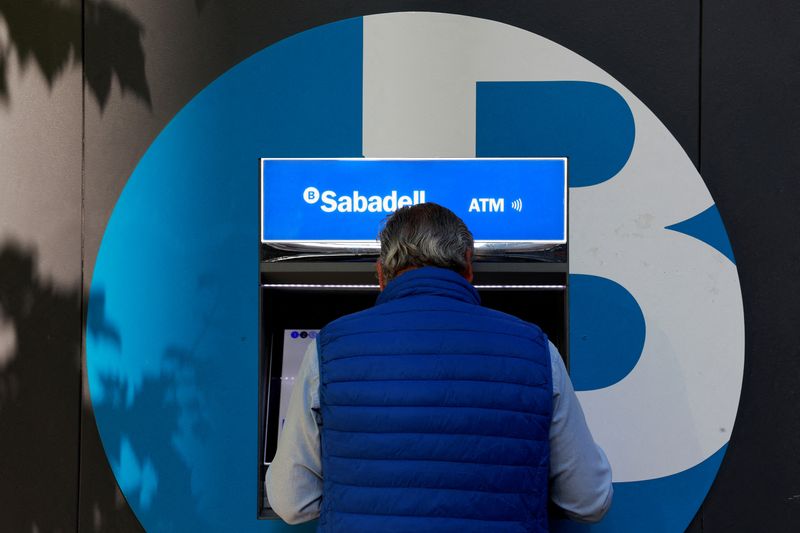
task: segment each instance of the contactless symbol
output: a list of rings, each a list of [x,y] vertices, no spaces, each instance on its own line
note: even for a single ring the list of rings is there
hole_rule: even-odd
[[[521,198],[519,198],[511,202],[511,204],[512,208],[517,211],[520,212],[522,211],[523,203]]]
[[[320,199],[320,194],[318,189],[312,186],[305,188],[303,194],[303,198],[307,203],[312,204],[316,203]]]

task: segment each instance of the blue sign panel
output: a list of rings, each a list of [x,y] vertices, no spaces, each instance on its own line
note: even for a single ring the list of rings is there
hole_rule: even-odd
[[[426,202],[435,202],[450,209],[463,219],[472,232],[476,241],[519,243],[566,243],[567,158],[524,158],[502,159],[477,158],[473,159],[262,159],[261,242],[375,242],[382,221],[395,209]]]

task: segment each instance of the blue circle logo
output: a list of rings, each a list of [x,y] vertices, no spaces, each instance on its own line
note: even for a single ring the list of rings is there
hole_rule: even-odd
[[[258,425],[258,256],[254,236],[259,212],[248,208],[258,196],[257,160],[262,157],[442,157],[567,155],[570,162],[571,355],[574,380],[590,427],[613,463],[616,499],[606,520],[587,529],[601,531],[683,530],[699,508],[721,463],[736,414],[744,361],[743,313],[737,271],[722,221],[700,175],[660,121],[618,81],[577,54],[534,34],[492,21],[436,13],[398,13],[352,19],[310,30],[274,44],[229,70],[190,101],[161,132],[140,161],[119,198],[104,235],[91,286],[87,321],[113,327],[118,336],[86,335],[89,388],[100,435],[123,494],[147,531],[258,531],[284,529],[283,523],[256,520],[255,460]],[[319,193],[308,187],[303,198],[312,203]]]

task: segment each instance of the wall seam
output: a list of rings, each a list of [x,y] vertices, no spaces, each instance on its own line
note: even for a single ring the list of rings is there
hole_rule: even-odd
[[[703,95],[702,89],[703,67],[703,37],[704,17],[703,6],[704,0],[699,0],[698,4],[699,8],[698,47],[698,113],[697,150],[698,172],[702,178],[702,117]],[[708,496],[707,492],[698,511],[700,518],[700,529],[701,533],[705,532],[704,516],[705,512],[705,501]]]
[[[703,62],[703,28],[704,24],[703,11],[703,0],[699,0],[699,17],[698,40],[698,130],[697,134],[698,164],[698,171],[702,175],[702,116],[703,94],[702,90]]]
[[[85,353],[85,316],[86,302],[85,279],[85,158],[86,124],[85,108],[86,96],[86,75],[85,0],[82,0],[80,10],[81,49],[80,53],[81,67],[81,172],[80,222],[80,314],[81,362],[79,376],[78,429],[77,477],[76,532],[81,532],[81,503],[82,467],[81,463],[82,451],[82,445],[84,381],[84,369],[86,364]]]

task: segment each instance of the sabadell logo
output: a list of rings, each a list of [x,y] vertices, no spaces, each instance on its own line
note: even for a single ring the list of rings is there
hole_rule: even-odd
[[[426,190],[413,190],[410,195],[398,195],[398,191],[392,190],[390,194],[385,196],[374,195],[366,196],[355,190],[349,195],[338,195],[334,190],[326,190],[321,192],[316,187],[310,186],[303,191],[303,198],[306,203],[311,204],[321,203],[320,208],[323,212],[330,213],[336,211],[344,213],[363,213],[368,212],[372,213],[393,212],[400,208],[426,202]]]

